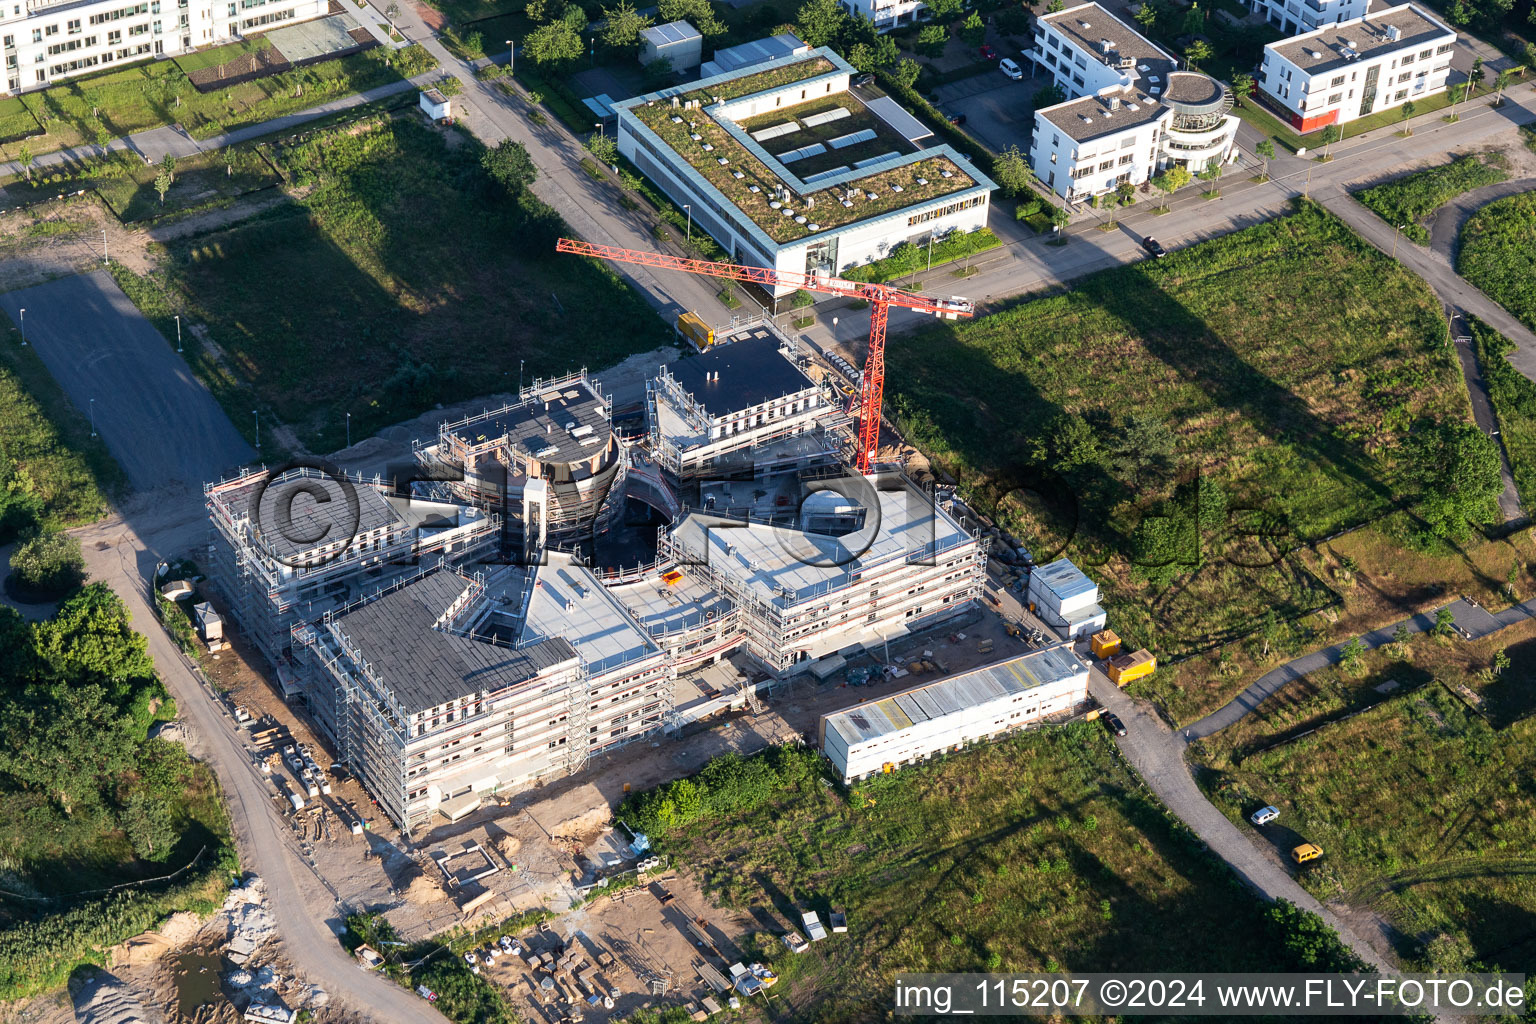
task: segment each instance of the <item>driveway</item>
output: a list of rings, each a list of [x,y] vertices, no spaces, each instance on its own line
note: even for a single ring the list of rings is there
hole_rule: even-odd
[[[1026,78],[1020,81],[1011,80],[998,71],[992,71],[943,86],[935,91],[935,103],[944,113],[965,115],[964,129],[994,151],[1000,151],[1014,145],[1027,152],[1033,123],[1032,95],[1046,83]]]
[[[1502,182],[1466,193],[1438,209],[1430,222],[1432,251],[1454,267],[1459,245],[1459,236],[1467,221],[1482,207],[1496,200],[1536,190],[1536,178],[1522,178]]]

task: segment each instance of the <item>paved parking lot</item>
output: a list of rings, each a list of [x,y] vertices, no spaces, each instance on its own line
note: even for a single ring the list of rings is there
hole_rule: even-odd
[[[1015,81],[996,70],[942,86],[934,92],[935,105],[947,114],[965,114],[964,129],[996,153],[1014,145],[1027,153],[1033,122],[1032,99],[1035,93],[1048,85],[1050,80],[1043,76]],[[1013,59],[1028,71],[1033,65],[1020,55],[1013,54]]]
[[[249,462],[256,456],[205,386],[192,375],[184,361],[103,270],[4,294],[0,304],[15,325],[20,322],[19,310],[25,308],[26,337],[83,418],[93,415],[96,429],[138,492],[174,483],[197,487],[230,469]]]

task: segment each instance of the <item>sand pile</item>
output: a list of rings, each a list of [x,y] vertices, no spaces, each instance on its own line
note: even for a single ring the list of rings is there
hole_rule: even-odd
[[[424,874],[417,874],[404,889],[404,897],[412,903],[423,904],[435,902],[442,899],[444,895],[442,888]]]

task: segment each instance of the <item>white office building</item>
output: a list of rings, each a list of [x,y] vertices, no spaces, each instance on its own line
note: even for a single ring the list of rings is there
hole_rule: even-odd
[[[1287,35],[1311,31],[1328,25],[1360,18],[1369,10],[1371,0],[1251,0],[1250,6],[1255,13],[1263,14],[1269,22]]]
[[[7,91],[11,94],[44,87],[50,83],[93,71],[240,38],[278,25],[324,16],[328,10],[326,0],[100,0],[82,2],[67,0],[25,0],[0,5],[0,33],[6,64]]]
[[[873,701],[865,702],[822,717],[819,726],[819,746],[844,782],[918,763],[938,754],[960,751],[970,744],[992,740],[1042,720],[1073,713],[1087,700],[1088,668],[1065,646],[1034,652]]]
[[[911,25],[918,21],[921,13],[928,8],[919,0],[839,0],[840,4],[847,13],[856,17],[866,17],[872,21],[877,32],[884,32]]]
[[[1183,166],[1195,174],[1229,159],[1240,121],[1231,113],[1234,98],[1224,85],[1203,73],[1176,70],[1178,61],[1096,3],[1085,3],[1038,19],[1033,59],[1050,73],[1070,99],[1036,111],[1030,159],[1037,178],[1068,200],[1110,192],[1123,183],[1138,186],[1172,166]]]
[[[879,259],[900,243],[986,226],[993,182],[947,144],[924,148],[932,132],[893,103],[865,102],[849,89],[853,68],[826,47],[793,58],[747,68],[615,104],[619,150],[676,202],[690,206],[693,227],[706,229],[737,262],[791,273],[835,276],[847,268]],[[776,287],[773,299],[793,294],[793,286]]]
[[[1335,124],[1342,124],[1442,92],[1448,83],[1457,33],[1411,2],[1265,46],[1258,85],[1267,97],[1289,114],[1292,127],[1303,133]]]
[[[1031,611],[1065,639],[1070,640],[1102,630],[1107,623],[1107,614],[1099,602],[1099,586],[1068,559],[1062,558],[1046,565],[1034,567],[1029,578],[1027,596]]]

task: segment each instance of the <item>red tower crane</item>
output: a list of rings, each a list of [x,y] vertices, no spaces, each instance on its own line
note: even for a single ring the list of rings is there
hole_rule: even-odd
[[[974,314],[974,303],[962,298],[934,299],[879,283],[862,283],[840,279],[651,253],[561,238],[557,243],[557,251],[614,261],[753,283],[766,287],[780,286],[867,300],[871,309],[869,349],[858,400],[859,424],[856,467],[860,473],[869,473],[878,444],[883,396],[886,332],[889,307],[896,306],[951,319]]]

